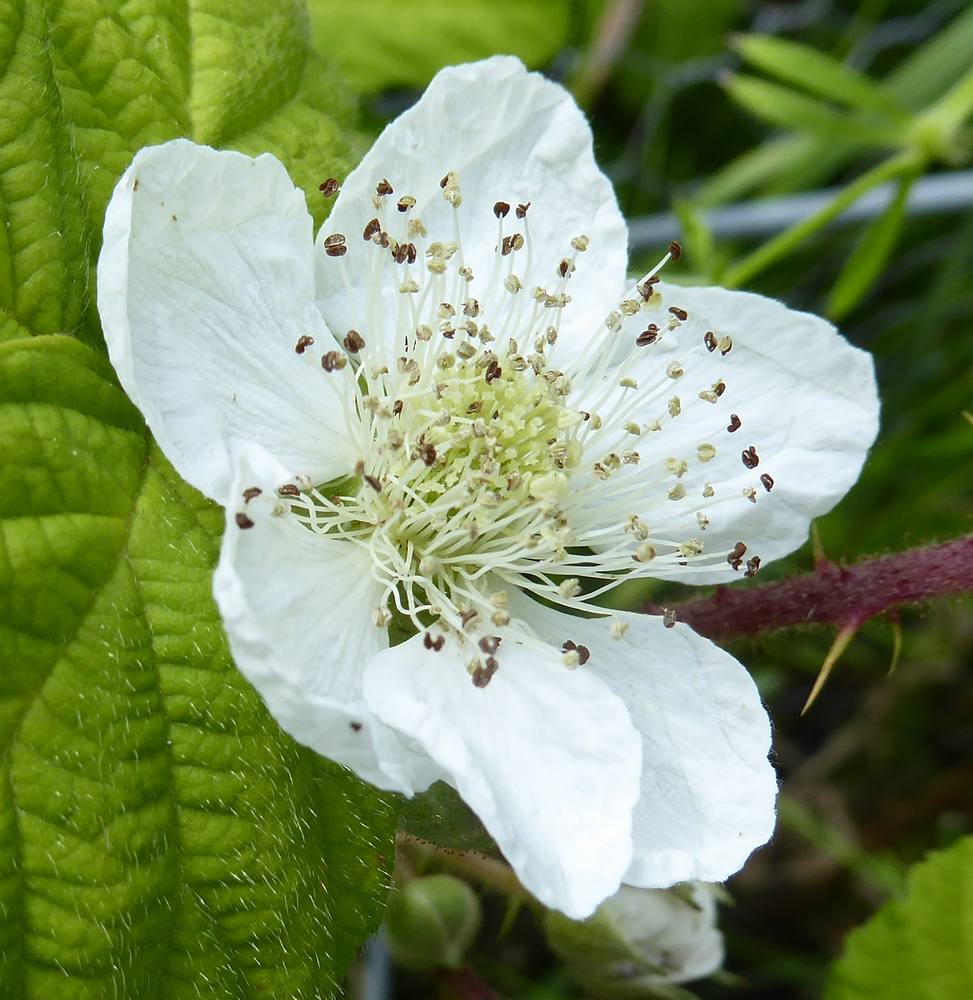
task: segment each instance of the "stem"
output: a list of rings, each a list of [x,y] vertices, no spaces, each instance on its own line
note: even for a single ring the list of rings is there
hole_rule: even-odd
[[[889,158],[852,182],[824,207],[767,242],[725,272],[722,281],[725,287],[734,288],[744,284],[798,246],[822,227],[838,216],[874,187],[916,170],[921,164],[916,154],[910,150]]]
[[[944,543],[925,546],[886,556],[867,559],[846,567],[824,560],[810,573],[762,586],[743,588],[718,587],[712,596],[674,605],[675,616],[699,633],[713,639],[729,639],[802,624],[822,623],[855,628],[873,617],[899,605],[916,604],[935,597],[973,592],[973,534]],[[657,613],[662,609],[652,605],[645,610]]]

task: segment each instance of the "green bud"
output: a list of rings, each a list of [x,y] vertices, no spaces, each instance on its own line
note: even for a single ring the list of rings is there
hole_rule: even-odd
[[[399,964],[414,971],[424,971],[442,967],[458,968],[463,965],[464,957],[480,926],[481,912],[478,897],[465,882],[444,873],[409,881],[393,895],[386,920],[386,929],[391,953]]]

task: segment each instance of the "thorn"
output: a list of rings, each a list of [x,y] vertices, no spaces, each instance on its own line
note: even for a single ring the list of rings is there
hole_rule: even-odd
[[[900,618],[897,614],[892,614],[890,618],[893,640],[893,648],[892,657],[887,676],[891,676],[896,670],[899,664],[903,641],[903,636]]]
[[[811,526],[811,536],[812,552],[815,566],[818,567],[829,562],[821,540],[818,522],[814,521]]]
[[[809,710],[822,690],[834,666],[843,654],[859,630],[861,622],[853,622],[842,627],[836,636],[823,663],[805,704],[800,714],[804,716]]]

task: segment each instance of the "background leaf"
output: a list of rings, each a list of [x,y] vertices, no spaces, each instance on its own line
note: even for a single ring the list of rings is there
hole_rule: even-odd
[[[479,59],[500,52],[519,56],[528,66],[543,66],[566,42],[571,24],[573,4],[559,0],[471,0],[460,5],[433,0],[411,0],[406,4],[391,0],[364,0],[355,4],[339,0],[310,0],[314,45],[318,52],[337,63],[360,92],[371,93],[395,87],[421,88],[442,66]]]
[[[380,918],[393,851],[394,810],[385,798],[283,735],[230,660],[209,586],[222,528],[222,512],[182,482],[152,444],[103,356],[92,285],[103,213],[115,181],[140,146],[181,135],[251,153],[271,149],[314,196],[318,178],[345,171],[354,142],[352,100],[308,48],[307,18],[301,2],[201,0],[191,7],[92,0],[2,0],[0,12],[0,383],[0,998],[36,998],[313,998],[333,995],[354,950]],[[310,206],[319,220],[325,208],[316,196]]]
[[[873,919],[848,936],[845,953],[832,970],[826,995],[827,1000],[897,1000],[906,996],[919,1000],[938,1000],[973,996],[973,857],[973,837],[964,838],[947,850],[937,852],[911,870],[905,897],[887,904]]]
[[[878,278],[893,251],[903,225],[906,204],[914,177],[907,176],[898,183],[896,193],[886,209],[864,228],[857,244],[845,263],[827,300],[826,312],[829,317],[836,320],[841,318],[854,308]]]

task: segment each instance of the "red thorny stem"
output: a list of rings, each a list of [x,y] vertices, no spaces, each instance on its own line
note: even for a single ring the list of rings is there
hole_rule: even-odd
[[[875,616],[899,606],[920,603],[932,598],[973,592],[973,534],[952,541],[920,547],[889,555],[866,559],[846,567],[824,560],[808,573],[761,586],[742,588],[719,586],[711,596],[671,605],[677,619],[690,625],[696,632],[719,641],[802,624],[823,623],[854,630]],[[658,614],[664,609],[653,604],[645,610]]]

